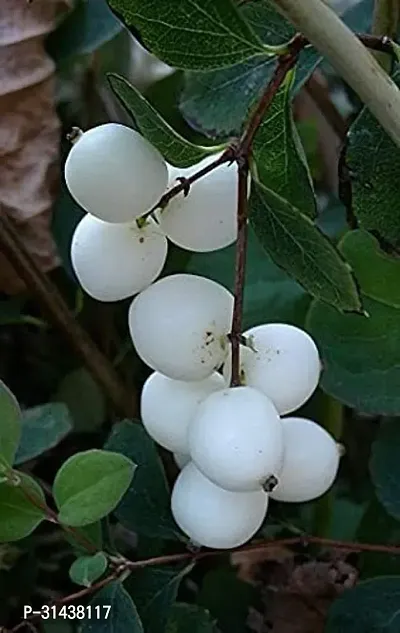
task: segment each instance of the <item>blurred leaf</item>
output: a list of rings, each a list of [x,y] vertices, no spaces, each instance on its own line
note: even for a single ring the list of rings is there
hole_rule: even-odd
[[[259,97],[272,76],[276,65],[276,57],[261,55],[226,69],[199,73],[186,73],[186,84],[182,93],[180,105],[186,120],[196,129],[212,137],[226,137],[238,134],[241,130],[251,106]],[[274,8],[272,4],[265,0],[253,0],[242,5],[241,13],[263,42],[273,46],[285,44],[295,34],[295,30]],[[312,48],[302,52],[297,70],[295,87],[296,91],[304,83],[321,59]]]
[[[382,423],[377,437],[372,446],[372,451],[370,463],[370,473],[377,497],[389,514],[400,521],[400,462],[399,458],[400,448],[400,425],[397,419],[386,421]]]
[[[275,58],[260,56],[251,60],[238,64],[225,70],[198,73],[190,72],[186,74],[186,83],[181,99],[181,109],[190,126],[214,138],[224,138],[238,134],[241,130],[250,108],[257,101],[272,75],[276,62]],[[295,33],[293,28],[275,9],[272,2],[265,0],[254,0],[242,4],[241,13],[263,42],[272,45],[280,45],[290,40]],[[351,29],[360,32],[366,32],[369,28],[373,7],[373,0],[361,0],[357,5],[347,10],[342,17]],[[301,53],[297,67],[294,91],[298,91],[318,65],[322,58],[310,47]]]
[[[63,403],[49,403],[47,404],[24,410],[22,416],[22,434],[14,461],[14,464],[20,464],[36,457],[57,445],[68,433],[72,429],[72,425],[68,409]]]
[[[356,285],[350,268],[330,241],[313,223],[310,219],[286,201],[259,183],[253,181],[250,202],[250,222],[260,242],[272,259],[305,288],[312,295],[342,311],[361,311],[361,304]]]
[[[115,515],[122,524],[130,530],[143,534],[147,537],[174,539],[179,538],[179,532],[172,518],[170,510],[170,494],[161,460],[154,444],[141,425],[125,420],[113,426],[111,434],[105,445],[106,450],[118,452],[132,460],[137,466],[134,479],[115,511]]]
[[[72,581],[77,584],[82,586],[89,587],[98,579],[103,575],[107,568],[108,563],[106,557],[103,552],[98,552],[92,556],[82,556],[76,559],[72,564],[69,571],[69,575]]]
[[[70,247],[74,231],[79,221],[84,217],[85,213],[81,208],[72,198],[69,194],[65,184],[61,183],[59,194],[54,206],[52,217],[52,225],[51,229],[63,267],[70,277],[77,283],[76,277],[71,265],[70,254]]]
[[[386,512],[378,500],[374,497],[368,506],[361,521],[356,535],[353,540],[365,543],[378,544],[397,545],[400,540],[400,523],[388,514]],[[362,578],[376,577],[377,576],[400,573],[400,557],[397,555],[391,555],[387,553],[373,552],[363,552],[359,554],[358,566]]]
[[[311,306],[307,320],[308,328],[316,340],[321,352],[324,366],[321,383],[324,390],[349,406],[364,412],[394,415],[400,412],[400,393],[398,387],[400,383],[400,310],[363,295],[363,303],[368,316],[348,315],[341,315],[330,307],[319,302],[314,302]],[[357,231],[355,237],[349,232],[343,239],[339,248],[344,251],[348,261],[353,267],[364,271],[360,276],[362,294],[367,279],[367,292],[371,292],[371,286],[377,294],[376,284],[371,284],[376,271],[382,271],[382,258],[377,250],[368,250],[368,260],[360,262],[360,244],[364,239],[365,234]],[[381,282],[380,296],[387,296],[393,290],[389,278]],[[367,278],[366,270],[371,271],[371,275]],[[386,260],[383,267],[386,271]]]
[[[96,521],[113,511],[125,493],[132,479],[135,469],[134,463],[122,454],[93,449],[88,451],[75,454],[66,461],[58,471],[53,484],[53,493],[59,512],[59,519],[61,523],[73,526],[84,526]]]
[[[336,242],[348,231],[348,227],[346,217],[346,209],[339,199],[337,199],[334,195],[330,195],[319,211],[316,221],[316,225],[331,239]]]
[[[64,63],[71,58],[90,54],[116,35],[122,30],[122,26],[108,7],[106,0],[77,0],[76,6],[53,33],[49,35],[46,47],[49,53],[58,64]]]
[[[180,0],[172,5],[169,0],[108,0],[110,6],[135,35],[138,31],[142,41],[147,48],[162,61],[176,68],[203,70],[228,66],[249,58],[266,53],[261,42],[240,14],[232,0],[220,0],[216,3],[208,2],[206,6],[193,0]]]
[[[262,248],[257,239],[251,227],[249,229],[244,306],[244,317],[243,330],[258,324],[272,322],[287,322],[301,327],[304,323],[306,313],[310,300],[309,295],[281,269],[275,265]],[[207,254],[191,254],[189,261],[185,267],[186,272],[202,275],[210,278],[233,290],[234,278],[235,245],[227,248]]]
[[[15,486],[5,483],[0,483],[0,542],[10,542],[22,539],[29,535],[41,522],[45,516],[45,512],[34,504],[28,497],[36,499],[41,505],[46,506],[44,493],[39,485],[34,479],[24,473],[18,472],[18,476],[21,480],[20,486]],[[24,494],[23,489],[28,493]]]
[[[346,155],[346,160],[352,176],[352,206],[361,228],[371,231],[379,238],[400,250],[400,215],[397,211],[400,194],[400,149],[390,138],[367,108],[364,108],[351,127]],[[398,67],[393,78],[400,87],[400,67]]]
[[[164,633],[218,633],[218,629],[214,620],[208,611],[194,604],[177,603],[173,606],[171,615]]]
[[[109,74],[108,78],[111,88],[137,125],[140,132],[148,140],[160,151],[166,161],[172,165],[183,168],[188,167],[198,162],[211,152],[205,148],[199,147],[188,141],[174,130],[160,115],[138,90],[123,78],[115,74]]]
[[[248,619],[250,606],[255,603],[257,592],[255,587],[238,578],[237,574],[237,570],[231,567],[220,567],[213,569],[206,573],[203,579],[197,601],[199,605],[207,609],[217,621],[222,630],[231,633],[243,633],[246,629],[246,623]]]
[[[392,257],[388,255],[380,249],[378,240],[365,231],[359,230],[349,232],[341,243],[341,250],[345,256],[351,258],[352,266],[358,280],[362,288],[363,294],[375,300],[396,308],[400,308],[400,259]],[[373,260],[373,266],[370,265]]]
[[[79,432],[92,431],[98,429],[106,419],[106,404],[103,392],[85,368],[81,368],[71,372],[65,376],[59,385],[57,391],[54,396],[54,400],[65,403],[70,413],[73,422],[74,430]]]
[[[115,581],[102,588],[92,599],[89,604],[92,608],[92,617],[89,617],[82,621],[80,633],[145,633],[134,603],[120,582]],[[98,612],[100,616],[94,616]]]
[[[316,214],[316,202],[311,178],[302,146],[294,123],[290,97],[295,74],[293,70],[287,77],[285,83],[274,97],[265,117],[254,138],[252,152],[257,173],[257,179],[266,187],[282,197],[306,215],[315,218]]]
[[[6,462],[10,467],[13,463],[14,459],[20,440],[21,434],[21,410],[15,397],[5,384],[4,382],[0,380],[0,417],[1,421],[0,426],[0,460]]]
[[[163,567],[151,567],[137,571],[127,580],[126,587],[129,593],[133,596],[142,622],[146,633],[164,633],[167,621],[172,607],[175,602],[180,583],[186,574],[189,573],[193,566],[191,565],[183,569]]]
[[[345,591],[333,604],[328,613],[328,618],[325,633],[397,633],[400,629],[400,613],[399,606],[400,584],[400,576],[393,576],[370,580],[361,583],[353,589]]]

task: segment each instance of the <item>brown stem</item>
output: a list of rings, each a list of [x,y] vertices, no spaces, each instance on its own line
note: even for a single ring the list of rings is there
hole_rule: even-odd
[[[240,374],[240,341],[242,333],[243,302],[244,296],[245,274],[248,228],[247,222],[248,214],[248,184],[249,164],[247,156],[243,156],[238,162],[238,194],[237,227],[236,258],[235,267],[234,306],[230,337],[231,345],[231,387],[236,387],[241,385]]]
[[[136,402],[125,390],[111,364],[96,346],[86,332],[75,319],[57,288],[46,275],[42,273],[26,249],[11,219],[4,212],[0,214],[0,249],[10,262],[31,292],[36,296],[38,302],[52,321],[63,333],[77,354],[81,359],[120,415],[132,418],[137,414]]]
[[[144,218],[149,216],[154,213],[158,209],[164,209],[173,198],[183,191],[189,191],[190,186],[195,182],[208,174],[221,165],[227,162],[232,162],[235,158],[235,149],[229,146],[220,157],[189,177],[181,179],[179,183],[166,192],[148,212],[142,216]]]

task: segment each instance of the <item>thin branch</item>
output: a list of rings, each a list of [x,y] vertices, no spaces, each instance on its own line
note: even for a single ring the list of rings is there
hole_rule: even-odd
[[[60,329],[92,375],[119,414],[125,417],[135,417],[137,409],[135,400],[123,387],[112,365],[96,346],[87,333],[76,320],[56,287],[44,273],[42,273],[26,249],[13,222],[3,211],[0,215],[0,249],[33,294],[54,325]]]
[[[231,332],[230,334],[231,350],[231,387],[241,386],[240,373],[240,341],[242,334],[243,306],[245,278],[246,255],[247,249],[248,225],[248,184],[249,164],[247,155],[243,157],[238,163],[238,199],[237,222],[237,231],[235,273],[234,305]]]

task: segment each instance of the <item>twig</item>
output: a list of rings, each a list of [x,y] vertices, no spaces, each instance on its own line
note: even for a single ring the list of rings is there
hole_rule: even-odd
[[[345,550],[351,552],[375,552],[394,555],[400,555],[400,546],[363,543],[357,543],[335,540],[313,536],[299,536],[283,539],[266,541],[248,546],[244,546],[231,550],[210,550],[193,553],[189,552],[162,556],[136,561],[124,560],[113,573],[89,587],[52,602],[49,606],[59,606],[88,596],[121,577],[127,572],[148,567],[183,563],[188,562],[197,562],[207,558],[230,555],[237,552],[246,553],[263,552],[268,548],[283,547],[306,546],[313,544],[329,548]],[[36,615],[32,615],[16,625],[7,633],[15,633],[26,625],[41,617]]]
[[[241,382],[240,377],[240,341],[242,334],[243,306],[245,278],[245,274],[248,228],[247,224],[248,210],[248,184],[249,164],[247,156],[243,156],[238,163],[238,199],[237,222],[237,234],[235,264],[234,306],[231,331],[230,335],[231,349],[231,387],[240,386]]]
[[[86,332],[75,319],[57,288],[46,275],[42,273],[26,249],[12,221],[3,211],[0,215],[0,249],[23,280],[28,288],[36,297],[43,310],[47,312],[51,320],[63,333],[75,351],[80,357],[113,405],[118,413],[123,416],[133,418],[137,413],[135,400],[124,389],[112,365],[96,346]]]

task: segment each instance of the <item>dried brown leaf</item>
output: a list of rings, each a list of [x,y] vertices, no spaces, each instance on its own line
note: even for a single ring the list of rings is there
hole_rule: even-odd
[[[9,214],[18,225],[24,244],[42,270],[50,270],[58,264],[58,258],[49,228],[52,209],[59,181],[58,161],[59,157],[60,127],[55,108],[54,91],[54,64],[44,50],[44,38],[55,28],[60,10],[72,5],[70,0],[35,0],[29,4],[26,0],[1,0],[0,6],[0,212]],[[13,294],[23,289],[23,284],[2,255],[0,261],[0,291]]]

